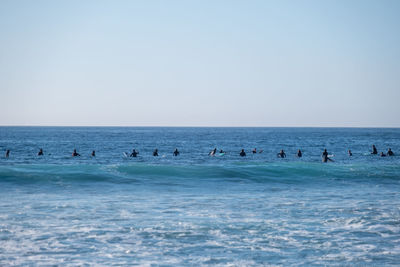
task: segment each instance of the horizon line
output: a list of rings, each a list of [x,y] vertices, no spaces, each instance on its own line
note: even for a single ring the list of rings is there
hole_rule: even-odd
[[[388,128],[396,129],[400,128],[400,126],[223,126],[201,125],[191,125],[187,126],[183,125],[1,125],[0,123],[0,127],[74,127],[79,128],[77,127],[97,128],[95,127],[104,128],[110,127],[123,128],[135,127],[142,128],[361,128]]]

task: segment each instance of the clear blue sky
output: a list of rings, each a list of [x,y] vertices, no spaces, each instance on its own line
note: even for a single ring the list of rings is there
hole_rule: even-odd
[[[0,125],[87,125],[168,126],[347,126],[400,127],[400,1],[379,0],[307,1],[129,1],[2,1],[0,7]]]

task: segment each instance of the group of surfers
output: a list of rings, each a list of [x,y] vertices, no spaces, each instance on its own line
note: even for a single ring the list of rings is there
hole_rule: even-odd
[[[333,161],[330,157],[326,149],[325,148],[322,154],[322,161],[324,162]],[[380,153],[380,156],[383,157],[390,156],[394,156],[394,152],[389,148],[386,154],[383,152]],[[286,153],[282,149],[278,154],[277,152],[277,157],[282,158],[286,158]],[[136,149],[133,149],[132,153],[128,156],[133,157],[138,157],[136,156],[140,154],[139,153]],[[372,150],[371,154],[375,155],[379,154],[375,145],[372,145]],[[211,156],[215,156],[217,153],[217,148],[215,148],[207,155]],[[73,157],[82,156],[76,151],[78,150],[74,149],[72,155]],[[173,151],[173,156],[178,156],[180,153],[177,148]],[[259,150],[258,152],[256,148],[255,147],[252,151],[253,154],[260,153],[264,152],[262,151],[264,150]],[[239,154],[242,158],[246,156],[246,152],[242,149]],[[39,151],[37,154],[39,156],[43,156],[44,154],[43,150],[41,147]],[[158,152],[158,148],[153,151],[153,156],[159,156]],[[299,149],[297,152],[297,157],[302,157],[302,151]],[[6,152],[5,157],[8,158],[10,154],[9,148]],[[96,156],[96,153],[94,149],[91,154],[92,158]],[[219,152],[220,155],[224,155],[226,152],[221,149]],[[352,153],[351,150],[348,150],[348,155],[352,157]]]

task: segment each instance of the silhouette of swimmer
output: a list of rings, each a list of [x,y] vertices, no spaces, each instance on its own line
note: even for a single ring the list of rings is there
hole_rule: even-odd
[[[220,153],[227,153],[221,149],[219,152]]]
[[[41,147],[37,155],[39,156],[43,156],[44,155],[43,150]]]
[[[372,150],[374,150],[370,153],[373,154],[378,154],[377,150],[375,146],[376,145],[372,145]]]
[[[256,148],[255,147],[252,151],[253,154],[256,154],[257,152]]]
[[[242,149],[239,155],[242,157],[246,156],[246,154],[244,150],[245,149]]]
[[[177,148],[176,148],[174,152],[173,153],[174,156],[178,156],[180,153]]]
[[[216,153],[217,149],[215,147],[210,153],[209,151],[209,156],[214,156]]]
[[[329,161],[334,161],[328,157],[328,154],[327,149],[324,149],[324,152],[322,154],[322,161],[325,163]]]
[[[140,153],[134,149],[133,148],[132,154],[131,152],[130,157],[138,157],[136,156]]]
[[[6,150],[6,152],[5,157],[8,158],[10,153],[10,150]]]
[[[380,155],[382,157],[386,157],[386,153],[385,155],[382,151]]]
[[[390,147],[387,153],[388,156],[394,156],[394,154],[392,150],[391,149]]]
[[[91,154],[92,157],[95,157],[96,155],[95,150],[93,150]]]
[[[73,157],[80,156],[82,156],[78,153],[77,152],[75,148],[72,154]]]
[[[158,149],[155,149],[153,152],[153,156],[159,156],[158,151]]]
[[[283,151],[285,150],[282,150],[276,155],[281,158],[285,158],[286,156],[285,152]]]
[[[299,149],[297,153],[297,157],[302,157],[302,153],[300,149]]]
[[[352,156],[352,154],[351,150],[348,150],[348,155],[351,156]]]

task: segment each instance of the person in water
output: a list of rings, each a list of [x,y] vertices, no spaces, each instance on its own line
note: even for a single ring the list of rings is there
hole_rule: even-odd
[[[37,155],[39,156],[43,156],[44,155],[43,150],[41,147]]]
[[[297,157],[300,157],[298,158],[302,157],[302,153],[300,149],[299,149],[297,153]]]
[[[158,149],[155,149],[153,152],[153,156],[159,156],[158,151]]]
[[[382,157],[386,157],[386,153],[385,155],[382,151],[380,155]]]
[[[138,157],[136,156],[140,153],[134,149],[133,148],[132,154],[131,152],[130,157]]]
[[[80,156],[82,156],[78,153],[77,152],[75,148],[72,154],[73,157]]]
[[[177,148],[176,148],[174,152],[173,153],[174,156],[178,156],[180,153]]]
[[[351,150],[348,150],[348,155],[351,156],[352,156],[352,154]]]
[[[209,156],[214,156],[216,153],[217,149],[215,147],[210,153],[209,151]]]
[[[394,154],[392,150],[390,149],[392,148],[389,148],[387,154],[389,156],[394,156]]]
[[[377,150],[375,146],[376,145],[372,145],[372,150],[374,150],[370,153],[373,154],[378,154]]]
[[[91,154],[92,157],[95,157],[96,155],[95,150],[93,150]]]
[[[285,150],[282,150],[276,155],[281,158],[285,158],[286,156],[285,152],[283,151]]]
[[[221,150],[218,152],[222,154],[223,153],[227,153],[221,149]]]
[[[328,157],[328,154],[327,149],[324,149],[323,153],[322,154],[322,161],[325,163],[329,161],[334,161]]]
[[[10,150],[6,150],[6,152],[5,157],[8,158],[10,154]]]
[[[245,149],[242,149],[239,155],[242,157],[246,156],[246,154],[244,150]]]
[[[256,148],[255,147],[252,151],[253,154],[256,154],[257,152]]]

